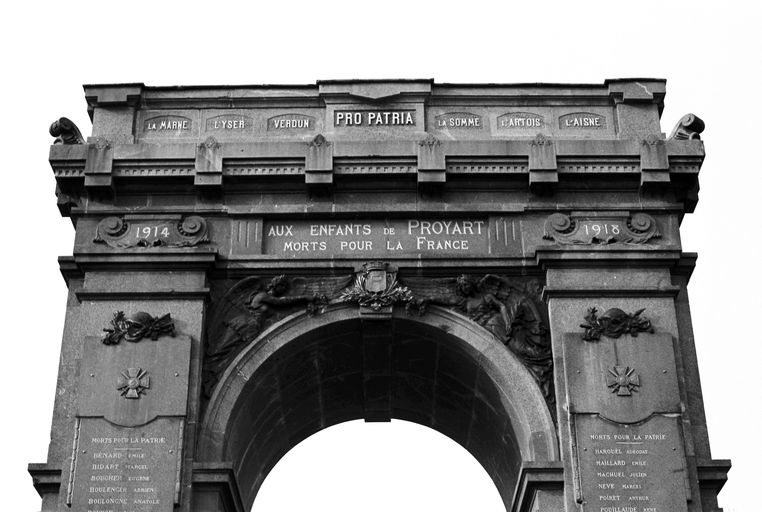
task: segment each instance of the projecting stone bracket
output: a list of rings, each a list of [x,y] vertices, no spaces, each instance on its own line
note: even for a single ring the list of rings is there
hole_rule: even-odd
[[[425,139],[417,143],[417,165],[418,169],[417,178],[418,190],[425,193],[441,190],[446,182],[446,159],[444,150],[440,141],[430,134]]]
[[[334,169],[333,158],[334,148],[332,143],[326,140],[322,134],[318,134],[308,145],[307,152],[305,158],[305,183],[308,189],[315,191],[325,191],[332,188]]]
[[[533,510],[540,510],[550,512],[563,512],[564,508],[563,496],[564,482],[564,472],[563,463],[559,461],[550,461],[536,462],[532,461],[522,463],[511,512],[529,512]]]
[[[195,157],[195,169],[194,186],[211,191],[221,189],[223,181],[222,168],[223,170],[223,162],[220,145],[215,138],[210,136],[202,143],[197,145]]]
[[[92,137],[88,141],[87,153],[84,172],[84,187],[89,192],[101,192],[111,193],[113,190],[113,179],[112,175],[114,155],[112,144],[106,139],[102,137]]]
[[[530,191],[540,194],[547,193],[553,190],[558,183],[558,176],[556,152],[554,142],[542,134],[538,134],[534,140],[529,144],[528,166],[529,170],[529,183]]]
[[[194,510],[221,510],[227,512],[246,512],[242,500],[234,470],[229,463],[206,462],[193,464],[192,483],[194,499]]]
[[[670,181],[669,168],[670,170],[667,148],[664,140],[657,135],[651,135],[642,140],[640,147],[641,189],[655,189],[662,188],[669,185]]]
[[[42,499],[47,495],[56,495],[59,491],[61,483],[61,477],[62,471],[60,467],[44,463],[30,463],[28,466],[28,471],[32,478],[34,487]]]

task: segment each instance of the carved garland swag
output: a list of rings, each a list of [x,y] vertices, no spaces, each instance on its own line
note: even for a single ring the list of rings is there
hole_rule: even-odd
[[[280,275],[272,278],[248,277],[221,292],[215,301],[207,331],[207,346],[204,365],[204,387],[206,396],[210,396],[222,373],[244,347],[254,340],[263,330],[286,316],[304,308],[308,314],[320,314],[327,306],[337,304],[357,304],[361,313],[376,314],[384,310],[390,311],[394,305],[404,305],[408,314],[425,315],[431,304],[458,311],[487,329],[520,359],[535,379],[550,406],[554,402],[552,356],[546,315],[542,307],[539,284],[533,280],[519,280],[491,274],[481,276],[465,275],[448,278],[407,277],[401,282],[396,272],[383,262],[370,262],[354,275],[335,277],[295,277]]]

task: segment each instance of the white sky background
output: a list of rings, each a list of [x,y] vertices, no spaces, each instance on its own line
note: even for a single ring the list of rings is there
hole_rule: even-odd
[[[74,120],[86,137],[90,132],[82,83],[144,82],[148,85],[307,83],[334,78],[433,78],[438,82],[601,82],[608,77],[663,77],[669,79],[661,130],[668,133],[683,114],[694,112],[706,121],[705,139],[707,155],[701,174],[701,197],[696,213],[685,218],[682,230],[684,250],[700,253],[689,289],[704,396],[714,458],[732,458],[734,466],[719,500],[726,512],[754,511],[759,505],[761,396],[760,361],[760,210],[760,81],[762,16],[755,2],[486,2],[482,1],[425,3],[416,1],[235,3],[219,0],[212,2],[14,2],[3,7],[0,24],[3,113],[2,128],[2,264],[5,295],[1,310],[4,349],[0,481],[4,511],[36,511],[41,507],[25,465],[46,460],[66,295],[56,257],[71,254],[73,228],[56,210],[53,176],[47,161],[50,123],[62,115]],[[380,425],[349,424],[320,433],[290,452],[265,483],[257,512],[304,510],[337,512],[363,510],[501,510],[501,503],[485,472],[462,448],[435,432],[397,422]]]

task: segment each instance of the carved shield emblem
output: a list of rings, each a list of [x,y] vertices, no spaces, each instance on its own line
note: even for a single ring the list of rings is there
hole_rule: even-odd
[[[365,282],[365,287],[366,291],[373,293],[379,293],[384,291],[386,287],[387,274],[385,270],[370,270],[367,274]]]

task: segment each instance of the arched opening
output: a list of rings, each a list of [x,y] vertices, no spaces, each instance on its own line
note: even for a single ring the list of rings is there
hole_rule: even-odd
[[[476,510],[483,512],[505,511],[502,500],[489,476],[476,459],[459,444],[432,429],[408,421],[394,420],[389,423],[365,423],[359,419],[330,427],[314,434],[289,451],[274,467],[263,483],[255,499],[252,512],[266,512],[309,509],[313,512],[336,512],[362,510],[369,512],[395,510],[406,511],[435,510],[441,512]]]
[[[209,403],[200,434],[199,456],[202,461],[231,461],[245,509],[250,508],[265,477],[285,453],[312,434],[333,425],[355,419],[375,419],[379,404],[388,404],[388,417],[410,421],[435,429],[459,443],[482,464],[509,509],[522,462],[557,460],[558,452],[553,421],[537,384],[516,357],[484,328],[456,313],[435,307],[424,317],[408,316],[401,309],[386,320],[361,320],[356,307],[338,307],[318,316],[294,315],[271,327],[247,347],[226,370]],[[380,338],[388,343],[368,342]]]

